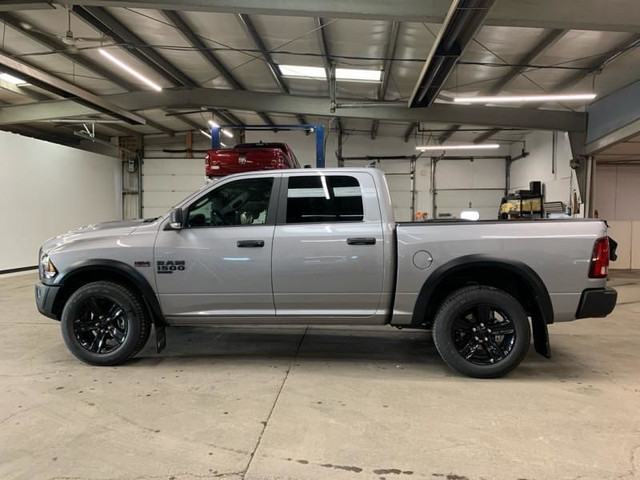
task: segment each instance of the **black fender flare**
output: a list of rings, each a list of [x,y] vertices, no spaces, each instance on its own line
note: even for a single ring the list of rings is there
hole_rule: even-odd
[[[547,325],[554,323],[552,302],[545,284],[533,269],[521,261],[480,254],[473,254],[456,258],[440,266],[427,278],[420,291],[413,313],[412,324],[417,327],[423,323],[423,315],[436,288],[448,277],[469,268],[495,267],[508,271],[521,279],[533,294],[537,310],[532,317],[532,328],[534,339],[534,344],[536,351],[547,358],[551,357]]]
[[[123,262],[110,259],[87,259],[73,263],[67,270],[56,277],[53,284],[62,287],[76,276],[83,273],[90,272],[103,272],[114,273],[126,277],[140,292],[151,314],[154,324],[161,325],[165,325],[164,317],[156,294],[149,282],[144,276],[130,265]]]

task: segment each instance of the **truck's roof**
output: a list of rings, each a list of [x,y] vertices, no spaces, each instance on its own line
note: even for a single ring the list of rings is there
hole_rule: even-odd
[[[273,176],[274,174],[284,173],[307,174],[329,173],[333,174],[348,173],[356,173],[369,172],[376,176],[383,176],[384,174],[382,171],[376,168],[366,167],[332,167],[330,168],[310,168],[290,169],[266,170],[247,172],[232,175],[234,176],[259,175]]]

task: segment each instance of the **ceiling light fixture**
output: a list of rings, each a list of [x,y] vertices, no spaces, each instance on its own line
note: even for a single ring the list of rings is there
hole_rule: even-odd
[[[497,149],[501,146],[498,144],[470,144],[448,145],[440,145],[418,146],[417,145],[416,150],[425,151],[456,150],[473,149]]]
[[[336,68],[336,81],[348,81],[374,83],[380,83],[382,76],[382,70],[355,69],[347,68]],[[327,73],[324,67],[303,66],[289,65],[279,65],[280,72],[284,77],[317,80],[327,80]]]
[[[469,97],[454,97],[454,103],[463,103],[467,104],[476,103],[511,103],[534,102],[570,101],[589,101],[594,99],[597,95],[594,93],[590,93],[586,94],[561,94],[510,96],[491,96]]]
[[[200,133],[209,138],[210,140],[211,138],[211,137],[210,133],[206,132],[204,129],[200,129]]]
[[[212,120],[208,120],[208,123],[211,127],[220,129],[221,132],[228,137],[233,137],[233,133],[225,129],[221,129],[219,124]]]
[[[28,83],[26,81],[16,77],[7,73],[0,73],[0,79],[15,85],[24,85]]]
[[[104,56],[112,62],[139,80],[143,82],[152,88],[157,91],[161,91],[163,87],[161,87],[126,64],[119,60],[109,53],[103,49],[99,49],[99,53]]]

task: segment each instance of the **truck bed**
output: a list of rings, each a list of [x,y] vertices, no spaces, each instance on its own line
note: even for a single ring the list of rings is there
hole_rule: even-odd
[[[588,273],[594,241],[607,235],[605,222],[595,219],[569,219],[565,220],[543,219],[532,221],[507,221],[503,220],[465,221],[447,220],[420,222],[401,222],[396,224],[398,259],[396,274],[396,296],[393,314],[393,323],[399,325],[409,325],[420,289],[429,276],[436,275],[439,270],[452,266],[452,262],[465,263],[490,259],[530,268],[546,285],[553,307],[555,321],[574,320],[582,290],[605,287],[606,280],[589,278]]]

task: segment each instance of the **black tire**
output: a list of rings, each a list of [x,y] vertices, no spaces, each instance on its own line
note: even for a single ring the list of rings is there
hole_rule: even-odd
[[[120,284],[107,281],[100,281],[84,285],[73,293],[65,304],[61,318],[61,327],[64,340],[71,353],[83,362],[98,366],[110,366],[122,364],[141,350],[149,337],[151,324],[145,305],[137,293]]]
[[[520,364],[528,352],[531,335],[529,323],[526,313],[520,303],[510,295],[503,291],[492,287],[482,286],[469,286],[456,291],[446,298],[435,316],[432,333],[435,345],[442,359],[454,370],[474,378],[495,378],[504,376]]]

